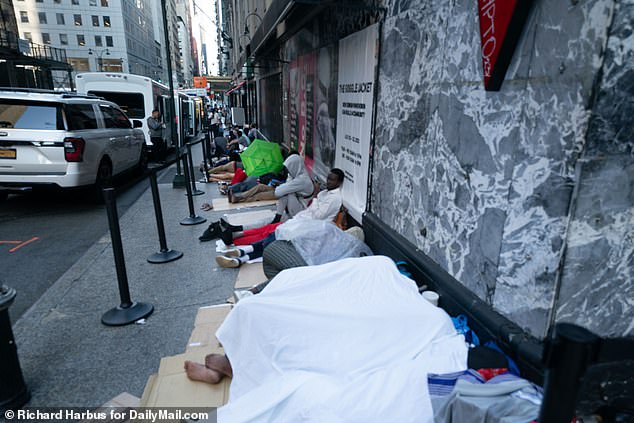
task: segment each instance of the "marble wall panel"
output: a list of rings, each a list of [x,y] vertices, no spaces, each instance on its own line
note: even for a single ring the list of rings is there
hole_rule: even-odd
[[[473,292],[537,337],[545,335],[555,302],[574,189],[576,162],[585,148],[591,98],[613,12],[614,1],[558,2],[554,0],[535,2],[500,93],[486,93],[482,87],[477,2],[432,2],[395,0],[388,3],[388,16],[383,27],[380,68],[372,200],[372,210],[389,225],[421,249]],[[596,131],[615,132],[607,124]]]
[[[567,247],[557,310],[557,320],[576,323],[605,336],[634,335],[634,118],[634,0],[617,2],[607,45],[602,75],[590,121],[586,147],[578,166],[579,186],[567,239]]]

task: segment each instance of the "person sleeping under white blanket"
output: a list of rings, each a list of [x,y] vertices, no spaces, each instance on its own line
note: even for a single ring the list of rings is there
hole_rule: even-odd
[[[457,334],[450,318],[443,310],[432,305],[421,297],[414,282],[398,272],[392,260],[383,256],[346,259],[322,265],[289,269],[278,274],[260,294],[242,299],[229,314],[216,335],[223,346],[230,363],[228,375],[233,371],[229,402],[218,410],[218,421],[227,423],[248,422],[364,422],[432,422],[433,414],[427,387],[427,373],[447,373],[464,370],[467,366],[467,349],[462,335]]]

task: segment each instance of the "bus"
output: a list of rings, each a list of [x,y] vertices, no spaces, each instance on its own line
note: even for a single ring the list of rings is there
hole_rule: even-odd
[[[116,103],[127,115],[130,119],[141,121],[146,143],[151,148],[151,142],[146,119],[151,116],[152,110],[158,109],[163,117],[163,121],[167,123],[172,120],[169,104],[170,95],[168,87],[145,76],[124,73],[90,72],[77,74],[75,78],[78,93],[95,95]],[[177,140],[172,140],[170,129],[163,131],[167,147],[178,146]],[[176,121],[179,121],[178,117],[182,108],[179,102],[188,99],[175,94]],[[182,128],[182,124],[178,124],[179,135],[188,130]]]
[[[191,106],[192,106],[190,122],[190,131],[189,136],[196,136],[206,130],[208,125],[206,115],[207,105],[210,105],[209,100],[204,89],[182,89],[178,91],[188,96],[192,102]]]

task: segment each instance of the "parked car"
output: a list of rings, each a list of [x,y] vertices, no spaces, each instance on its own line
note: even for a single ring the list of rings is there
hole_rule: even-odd
[[[4,188],[52,185],[64,188],[94,186],[98,191],[111,184],[113,177],[135,168],[143,170],[147,165],[147,153],[143,132],[139,128],[141,122],[134,120],[134,126],[116,104],[98,97],[64,93],[44,92],[36,90],[0,89],[0,194]]]

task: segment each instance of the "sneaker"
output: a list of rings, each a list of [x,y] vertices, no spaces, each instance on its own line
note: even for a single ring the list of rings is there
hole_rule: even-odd
[[[219,225],[219,234],[218,236],[223,240],[224,244],[228,246],[233,244],[233,232],[228,228],[227,228],[223,230]]]
[[[241,263],[238,259],[219,255],[220,256],[216,256],[216,261],[219,266],[225,268],[236,268],[240,267]]]
[[[243,250],[242,250],[238,248],[233,248],[235,249],[230,249],[224,252],[223,255],[227,257],[237,258],[243,256],[244,254]]]
[[[233,232],[243,231],[244,229],[242,225],[238,226],[230,224],[224,217],[221,217],[219,221],[222,230],[229,229]]]
[[[219,225],[216,221],[207,228],[199,238],[200,242],[205,242],[210,241],[216,239],[220,236],[221,230]]]

